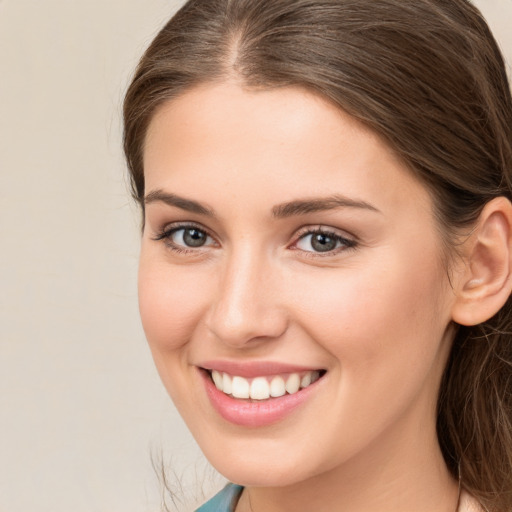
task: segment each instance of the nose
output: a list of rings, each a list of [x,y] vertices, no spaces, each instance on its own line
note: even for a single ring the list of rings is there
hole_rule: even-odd
[[[288,320],[276,283],[278,269],[274,269],[271,261],[266,260],[248,247],[245,251],[239,251],[227,260],[219,278],[216,296],[209,309],[206,320],[207,327],[214,336],[222,342],[232,347],[239,348],[256,345],[255,343],[278,338],[286,331]]]

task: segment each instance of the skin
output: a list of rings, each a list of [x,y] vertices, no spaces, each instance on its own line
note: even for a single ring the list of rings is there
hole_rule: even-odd
[[[451,269],[451,286],[430,195],[385,142],[361,124],[322,99],[298,88],[255,91],[232,82],[198,87],[161,107],[149,125],[144,156],[147,201],[139,271],[139,297],[142,322],[162,381],[209,461],[230,480],[246,486],[236,511],[343,510],[351,512],[454,512],[459,489],[445,467],[435,433],[435,411],[439,384],[454,334],[451,320],[458,274],[457,268]],[[276,361],[328,370],[308,400],[284,419],[272,425],[256,428],[237,426],[226,421],[212,408],[197,367],[205,360]],[[271,211],[284,202],[331,197],[337,193],[355,204],[278,218]],[[349,241],[326,253],[315,252],[307,233],[321,228]],[[203,247],[187,247],[179,231],[162,239],[162,233],[186,224],[209,234]],[[189,211],[188,204],[174,205],[154,198],[156,192],[176,195],[203,204],[205,211]]]

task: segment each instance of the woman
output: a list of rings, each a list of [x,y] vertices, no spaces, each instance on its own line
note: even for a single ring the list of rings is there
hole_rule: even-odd
[[[125,99],[125,149],[135,195],[144,215],[139,281],[140,310],[146,335],[164,384],[207,458],[232,483],[201,510],[399,512],[508,511],[512,509],[511,364],[510,311],[512,226],[512,104],[502,57],[479,11],[464,0],[190,0],[162,30],[144,55]]]

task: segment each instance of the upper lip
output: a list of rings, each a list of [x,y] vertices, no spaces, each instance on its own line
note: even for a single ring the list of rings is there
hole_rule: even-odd
[[[231,375],[247,378],[254,378],[260,376],[266,376],[293,373],[298,373],[317,370],[319,372],[322,368],[270,361],[240,361],[218,360],[205,361],[198,365],[199,367],[210,371],[214,370]]]

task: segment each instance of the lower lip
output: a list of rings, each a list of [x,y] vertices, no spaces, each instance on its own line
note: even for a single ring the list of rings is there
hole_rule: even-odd
[[[296,393],[266,400],[249,402],[245,400],[236,399],[218,390],[206,371],[200,370],[201,375],[205,384],[206,392],[215,410],[227,421],[234,424],[246,427],[261,427],[273,424],[278,422],[286,417],[305,402],[310,397],[317,387],[322,378],[317,381],[306,388],[302,389]]]

